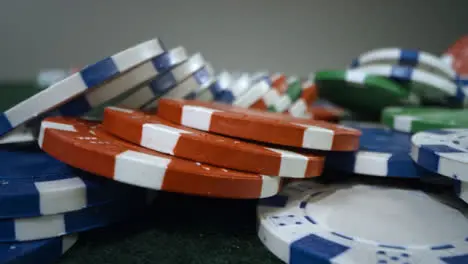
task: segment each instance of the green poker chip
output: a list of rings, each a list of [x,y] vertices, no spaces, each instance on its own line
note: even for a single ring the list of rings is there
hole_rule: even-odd
[[[414,133],[427,130],[451,128],[468,128],[468,109],[454,109],[431,107],[387,107],[382,112],[381,121],[388,126],[397,131],[409,133]]]
[[[368,74],[362,71],[346,70],[337,70],[333,71],[320,71],[315,74],[315,80],[320,96],[336,104],[355,112],[379,114],[382,109],[389,106],[394,106],[411,104],[414,100],[412,93],[407,89],[396,82],[383,77]]]

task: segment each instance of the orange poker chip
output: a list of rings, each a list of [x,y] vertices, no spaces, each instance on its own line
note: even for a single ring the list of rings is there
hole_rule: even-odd
[[[335,122],[340,120],[346,112],[342,109],[338,108],[334,108],[319,106],[312,106],[307,109],[308,113],[312,119],[316,120],[331,121]]]
[[[362,133],[358,130],[326,122],[291,117],[285,114],[278,114],[215,103],[209,103],[197,101],[184,100],[162,99],[159,104],[157,115],[166,120],[189,127],[233,137],[286,146],[320,150],[347,151],[356,150],[359,146],[359,138]]]
[[[217,166],[256,173],[265,175],[298,178],[318,176],[322,173],[324,157],[316,155],[303,155],[295,152],[271,148],[197,130],[182,126],[166,121],[155,115],[148,114],[138,111],[113,107],[105,108],[103,126],[106,131],[123,139],[147,148],[171,155]]]
[[[93,122],[70,118],[52,117],[44,120],[41,124],[41,129],[38,142],[41,148],[50,155],[63,162],[80,169],[121,182],[151,189],[213,197],[230,198],[258,198],[269,197],[277,194],[281,185],[281,177],[272,177],[226,169],[203,164],[178,158],[147,149],[121,140],[105,132],[100,124]]]
[[[468,76],[468,35],[457,40],[444,54],[442,58],[447,61],[458,74],[464,76]]]

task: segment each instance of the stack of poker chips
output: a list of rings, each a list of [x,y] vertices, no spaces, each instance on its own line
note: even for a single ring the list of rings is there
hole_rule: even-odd
[[[129,219],[137,214],[143,217],[156,191],[228,199],[258,199],[258,238],[271,252],[286,263],[415,263],[458,263],[467,259],[468,228],[466,198],[466,131],[455,127],[465,126],[463,112],[451,113],[463,110],[445,109],[454,122],[438,122],[436,131],[426,130],[415,132],[416,123],[408,128],[408,120],[428,120],[435,122],[435,118],[409,117],[410,110],[396,106],[429,103],[459,107],[459,99],[444,81],[427,83],[428,78],[406,80],[408,86],[382,74],[381,65],[361,61],[352,74],[340,72],[319,72],[307,78],[284,74],[216,72],[200,53],[188,54],[182,46],[167,50],[159,39],[152,39],[122,51],[75,72],[3,112],[0,130],[2,138],[11,137],[7,145],[2,145],[0,156],[6,163],[2,166],[5,185],[0,190],[0,222],[0,247],[6,249],[0,255],[5,261],[43,257],[40,263],[51,263],[74,244],[77,233]],[[344,110],[378,112],[389,106],[381,120],[399,120],[391,129],[382,124],[342,121]],[[17,145],[13,136],[29,132],[31,145]],[[390,69],[405,67],[405,71],[417,71],[393,61]],[[332,89],[347,100],[339,101],[327,89]],[[377,101],[362,104],[365,97]],[[448,83],[457,83],[461,78],[457,77]],[[29,129],[37,124],[37,131]]]

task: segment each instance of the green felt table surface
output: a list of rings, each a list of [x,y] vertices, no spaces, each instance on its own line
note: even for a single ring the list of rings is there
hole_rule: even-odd
[[[256,200],[237,200],[208,198],[159,192],[153,205],[149,208],[144,217],[108,227],[80,234],[79,241],[60,259],[59,264],[122,263],[153,263],[168,264],[211,263],[216,264],[239,263],[248,263],[271,264],[283,263],[265,248],[257,236]]]

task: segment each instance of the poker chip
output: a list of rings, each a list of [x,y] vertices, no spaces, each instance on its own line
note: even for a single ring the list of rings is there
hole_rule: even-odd
[[[428,170],[447,177],[463,181],[468,181],[468,175],[466,172],[468,168],[468,154],[467,145],[468,129],[443,129],[439,130],[428,130],[423,132],[419,132],[413,135],[411,139],[412,143],[411,154],[412,159],[420,166]]]
[[[288,87],[288,82],[287,84],[288,77],[285,75],[281,73],[275,73],[270,76],[270,83],[272,88],[276,90],[281,94],[284,94],[286,91]]]
[[[232,102],[232,105],[245,108],[250,108],[253,104],[259,100],[267,93],[272,90],[270,87],[269,82],[265,81],[266,80],[262,80],[256,83],[251,87],[242,95],[238,98]]]
[[[448,65],[449,65],[463,78],[468,78],[468,35],[459,39],[443,54],[441,59]]]
[[[19,144],[34,143],[37,141],[36,140],[33,129],[24,125],[22,125],[12,130],[8,133],[0,138],[0,145],[11,144]]]
[[[366,65],[368,66],[363,66],[353,70],[353,71],[362,72],[372,75],[389,78],[400,83],[402,85],[421,97],[421,99],[431,102],[438,102],[445,103],[450,102],[461,103],[465,100],[464,95],[457,85],[453,82],[428,72],[406,66],[394,65],[395,66],[387,65]]]
[[[4,134],[16,127],[38,116],[56,108],[64,104],[69,100],[90,91],[90,89],[100,86],[133,68],[159,55],[164,51],[163,44],[157,39],[153,39],[142,43],[88,66],[57,83],[27,99],[7,110],[2,113],[0,124],[0,135]]]
[[[286,83],[287,87],[283,94],[281,89],[276,88],[272,86],[270,90],[265,93],[265,94],[249,107],[253,109],[268,110],[275,111],[275,105],[279,105],[277,107],[281,109],[285,107],[281,105],[285,104],[287,99],[283,99],[283,102],[280,102],[282,95],[287,93],[286,97],[290,97],[288,99],[292,101],[298,98],[300,94],[301,90],[301,86],[300,81],[297,77],[292,76],[287,79]]]
[[[50,155],[72,166],[121,182],[146,188],[174,192],[224,198],[261,198],[276,195],[280,188],[281,178],[230,170],[174,157],[134,145],[121,140],[105,132],[102,127],[96,123],[77,119],[55,117],[46,119],[42,122],[39,140],[39,146]]]
[[[262,242],[273,254],[286,263],[334,263],[338,264],[363,263],[464,263],[468,255],[466,244],[468,229],[467,208],[452,200],[443,201],[438,196],[415,189],[357,183],[324,185],[308,181],[291,182],[278,196],[260,201],[257,211],[259,222],[258,236]]]
[[[422,107],[418,108],[406,107],[387,107],[382,112],[382,122],[395,130],[403,132],[412,133],[428,130],[450,128],[464,128],[468,127],[468,110],[451,109],[434,107]]]
[[[323,150],[346,151],[355,150],[358,148],[360,132],[354,129],[344,127],[321,121],[309,120],[291,117],[285,114],[280,114],[272,113],[222,104],[200,102],[196,101],[182,100],[172,100],[164,99],[159,101],[159,105],[157,115],[171,122],[200,130],[207,131],[233,137],[280,145],[310,149]]]
[[[178,47],[155,58],[136,67],[108,82],[70,101],[59,107],[57,111],[64,116],[79,116],[92,110],[114,99],[122,96],[122,94],[128,94],[146,82],[153,79],[161,73],[164,73],[179,63],[187,58],[184,47]]]
[[[0,188],[0,218],[15,218],[48,215],[80,210],[84,208],[94,207],[118,198],[125,194],[137,192],[138,189],[94,176],[74,169],[42,152],[36,151],[4,150],[0,150],[0,159],[3,163],[0,167],[0,180],[2,184]]]
[[[199,53],[197,53],[189,58],[189,59],[181,63],[164,74],[159,75],[156,79],[152,80],[149,84],[142,87],[117,104],[120,106],[130,108],[141,108],[149,104],[161,96],[169,95],[172,93],[177,93],[172,90],[180,91],[180,89],[175,89],[176,86],[184,86],[183,83],[189,84],[198,79],[203,80],[207,78],[211,78],[211,73],[208,73],[204,66],[205,62],[203,56]],[[191,92],[187,92],[183,95],[187,95]]]
[[[86,208],[78,211],[74,211],[61,214],[48,215],[28,218],[14,218],[0,219],[0,242],[28,241],[51,238],[85,231],[109,225],[109,224],[125,220],[136,214],[141,213],[147,202],[145,194],[141,197],[128,197],[98,206]]]
[[[361,66],[381,64],[385,64],[410,66],[414,68],[421,69],[427,72],[430,72],[448,80],[453,80],[456,76],[455,71],[442,60],[438,57],[427,52],[414,50],[395,48],[384,48],[380,49],[372,50],[360,55],[357,59],[354,60],[351,67],[356,68]]]
[[[235,100],[246,92],[249,88],[251,84],[251,80],[249,75],[247,74],[243,74],[236,80],[232,81],[229,85],[224,85],[225,89],[223,89],[215,99],[217,101],[221,101],[230,104],[235,101]]]
[[[468,182],[464,181],[460,181],[458,180],[453,184],[455,193],[460,199],[467,203],[468,203]]]
[[[409,95],[409,91],[395,82],[382,77],[372,75],[360,70],[349,70],[345,71],[338,70],[334,71],[320,71],[315,74],[315,82],[319,90],[320,96],[328,100],[341,106],[362,112],[380,112],[385,106],[400,105]]]
[[[58,237],[49,239],[27,242],[5,243],[0,243],[0,262],[4,263],[33,264],[38,263],[38,259],[42,263],[54,263],[76,243],[78,239],[78,235],[67,235],[69,236]]]
[[[141,146],[178,157],[226,168],[241,170],[266,175],[297,178],[317,176],[321,174],[324,160],[322,156],[304,155],[289,151],[266,147],[208,133],[173,124],[153,115],[127,109],[108,107],[105,111],[103,125],[105,130],[120,138]]]
[[[318,106],[312,106],[307,109],[306,115],[310,118],[315,119],[313,120],[334,121],[338,121],[346,115],[345,111],[341,108],[334,108]]]
[[[288,87],[288,88],[285,94],[281,95],[279,98],[273,105],[269,106],[268,110],[273,112],[277,112],[281,113],[286,111],[290,106],[300,98],[303,91],[307,90],[311,90],[314,85],[311,81],[305,81],[303,82],[296,82]]]
[[[343,153],[338,153],[328,152],[326,158],[326,166],[330,168],[353,173],[374,176],[384,176],[406,178],[420,178],[423,174],[413,161],[409,154],[411,147],[411,135],[390,130],[379,124],[371,124],[347,121],[339,123],[360,130],[362,134],[360,138],[359,150],[355,152]]]
[[[300,97],[296,100],[291,100],[289,104],[289,99],[284,99],[279,101],[285,101],[285,103],[280,106],[275,106],[279,111],[277,112],[284,112],[285,110],[292,115],[297,117],[301,117],[305,112],[309,105],[317,99],[317,89],[315,84],[310,79],[302,83],[302,89]]]

